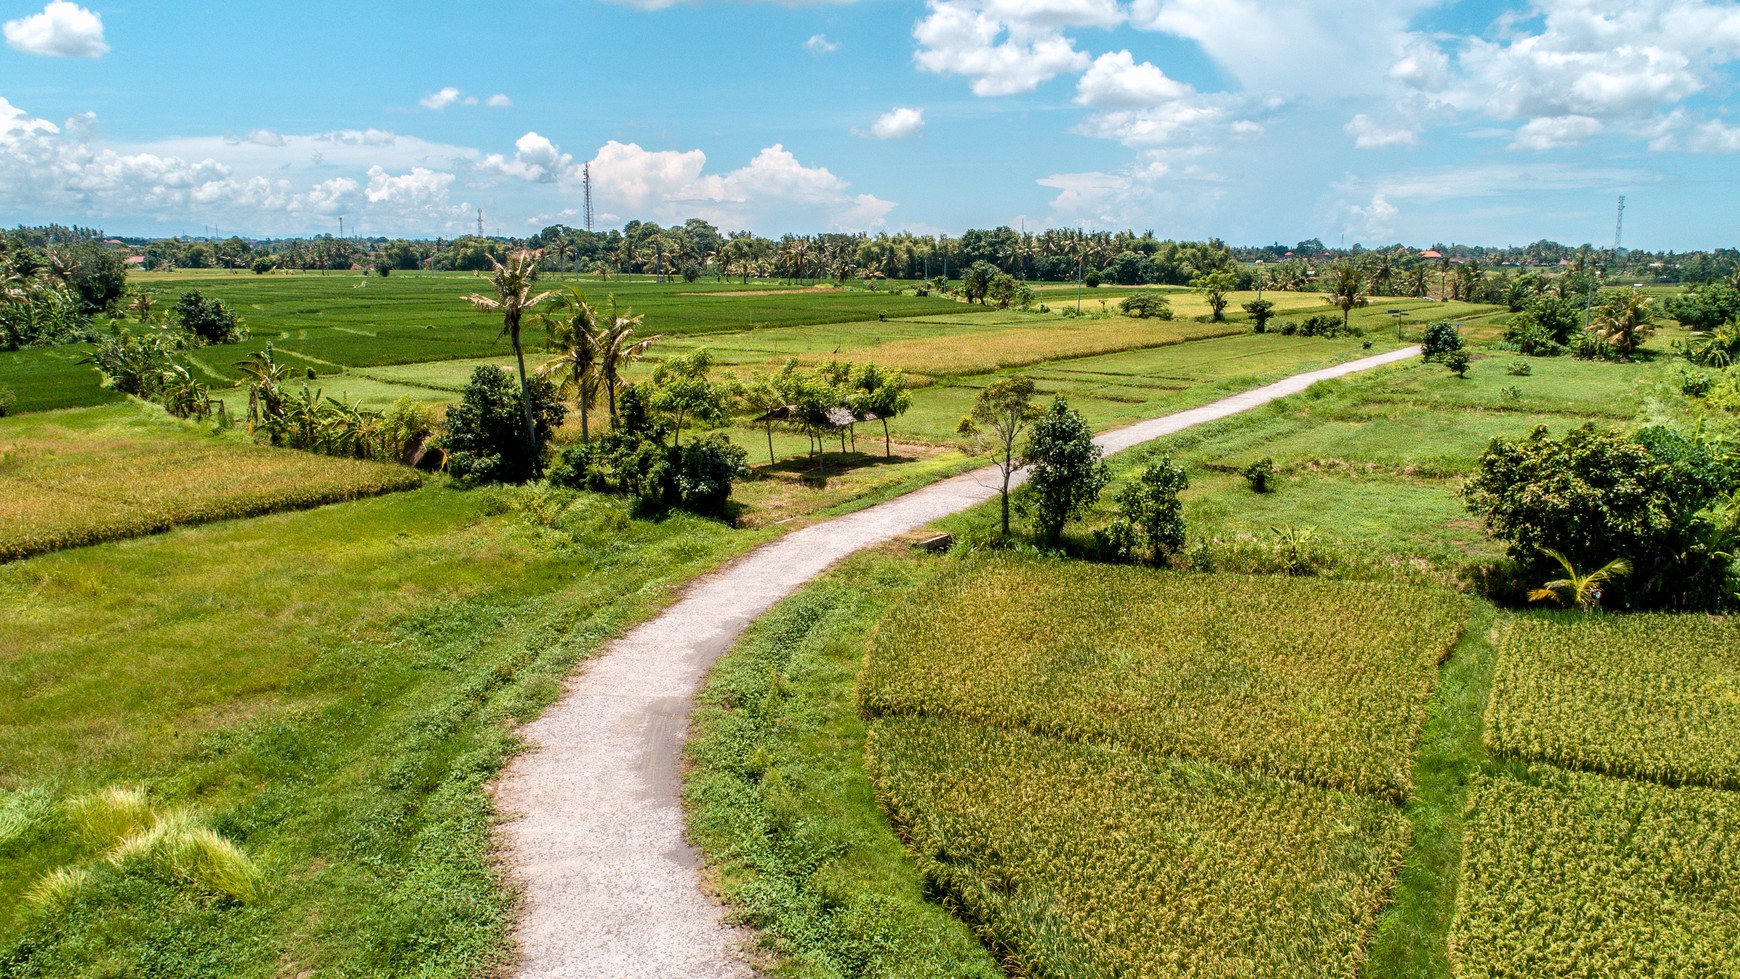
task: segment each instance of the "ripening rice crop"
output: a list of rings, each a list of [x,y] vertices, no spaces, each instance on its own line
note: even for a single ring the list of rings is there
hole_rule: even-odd
[[[1740,627],[1728,620],[1690,615],[1565,616],[1520,618],[1502,637],[1486,731],[1488,746],[1497,753],[1566,767],[1664,782],[1740,789]]]
[[[1462,600],[1448,593],[1396,584],[1340,582],[1298,578],[1179,574],[1127,567],[1001,557],[969,561],[885,621],[872,645],[860,686],[860,703],[868,714],[936,716],[1001,727],[1020,727],[1070,740],[1117,744],[1136,751],[1205,760],[1400,801],[1409,791],[1413,748],[1437,665],[1458,638],[1464,615]]]
[[[1062,359],[1173,345],[1185,342],[1244,333],[1243,326],[1220,323],[1173,322],[1122,318],[1073,324],[1059,323],[978,333],[965,337],[955,333],[930,337],[899,339],[877,345],[844,350],[812,360],[834,359],[874,362],[888,368],[933,377],[977,374]]]
[[[1410,831],[1400,812],[1377,800],[1196,763],[1139,757],[1124,751],[930,718],[887,718],[874,722],[866,756],[878,791],[931,884],[977,927],[989,945],[1009,957],[1012,974],[1035,977],[1287,977],[1354,976]]]
[[[1463,868],[1449,950],[1457,979],[1481,977],[1731,977],[1740,974],[1740,793],[1694,787],[1676,788],[1533,765],[1525,778],[1493,777],[1474,784],[1464,827]]]
[[[180,425],[82,425],[75,414],[71,420],[18,419],[18,427],[0,429],[0,561],[165,530],[174,526],[302,508],[412,488],[421,484],[420,474],[405,467],[329,457],[214,438]],[[130,410],[94,409],[94,414]]]

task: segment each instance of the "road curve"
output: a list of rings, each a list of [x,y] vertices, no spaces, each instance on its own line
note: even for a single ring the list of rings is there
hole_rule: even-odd
[[[563,698],[521,732],[530,747],[510,763],[495,786],[505,858],[523,894],[515,975],[529,979],[717,979],[753,975],[738,950],[743,936],[725,923],[723,909],[699,888],[700,857],[686,841],[678,772],[690,708],[706,671],[755,618],[842,558],[996,496],[995,470],[985,468],[945,480],[884,503],[795,531],[693,582],[675,604],[606,647],[571,681]],[[1207,405],[1105,432],[1095,439],[1109,454],[1302,391],[1313,383],[1405,360],[1420,351],[1412,347],[1290,377]]]

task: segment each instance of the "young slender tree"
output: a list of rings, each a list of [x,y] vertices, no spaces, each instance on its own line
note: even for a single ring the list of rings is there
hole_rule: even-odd
[[[473,293],[468,300],[480,311],[500,313],[503,319],[502,335],[509,337],[516,358],[525,424],[534,470],[539,468],[539,449],[521,337],[522,327],[525,316],[552,296],[553,292],[533,293],[533,287],[537,278],[537,266],[542,252],[535,250],[520,250],[509,254],[506,264],[490,256],[495,271],[490,280],[497,294],[493,297]]]
[[[973,440],[978,451],[989,450],[1001,476],[1001,535],[1007,540],[1010,524],[1009,492],[1012,475],[1024,464],[1016,450],[1017,440],[1041,414],[1041,409],[1033,403],[1034,381],[1025,375],[1015,375],[995,382],[981,390],[968,415],[961,420],[957,432]]]
[[[1356,263],[1349,260],[1331,264],[1324,281],[1327,302],[1343,312],[1343,330],[1348,327],[1351,309],[1362,308],[1369,303],[1366,270]]]
[[[617,393],[622,381],[622,370],[629,364],[640,359],[651,345],[662,338],[661,334],[637,339],[636,333],[642,324],[643,316],[619,314],[613,295],[610,299],[610,312],[599,331],[599,365],[600,375],[606,389],[612,424],[618,421]]]
[[[873,363],[867,363],[853,369],[850,382],[856,393],[853,406],[856,412],[876,415],[883,424],[885,438],[885,458],[892,459],[889,419],[901,415],[911,407],[912,398],[905,375],[882,367]]]

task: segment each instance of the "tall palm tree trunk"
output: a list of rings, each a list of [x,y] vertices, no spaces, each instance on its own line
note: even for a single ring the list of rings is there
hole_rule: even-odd
[[[534,475],[541,475],[541,462],[535,424],[530,403],[529,383],[523,353],[518,315],[513,315],[509,325],[511,342],[516,356],[522,399],[522,409],[526,424]]]

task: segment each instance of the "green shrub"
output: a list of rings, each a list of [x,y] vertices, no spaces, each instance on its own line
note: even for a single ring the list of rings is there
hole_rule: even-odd
[[[1117,496],[1120,517],[1128,523],[1148,546],[1152,562],[1166,564],[1184,545],[1186,532],[1179,495],[1190,486],[1186,471],[1168,456],[1147,465]]]
[[[498,367],[485,365],[473,371],[461,400],[447,411],[441,445],[448,453],[448,471],[466,483],[522,483],[536,477],[542,459],[534,458],[528,443],[525,417],[518,378]],[[533,419],[540,455],[547,451],[553,430],[560,425],[567,412],[550,381],[543,376],[529,377]]]
[[[750,475],[746,451],[718,433],[692,438],[679,446],[667,442],[671,430],[648,411],[644,385],[632,385],[621,391],[619,424],[589,445],[568,445],[559,452],[546,477],[552,485],[634,495],[646,510],[659,513],[676,507],[706,516],[725,516],[733,484]]]
[[[1259,299],[1242,304],[1242,308],[1252,317],[1254,333],[1265,334],[1268,322],[1272,318],[1275,304],[1271,300]]]
[[[1082,416],[1069,407],[1065,398],[1059,394],[1044,413],[1033,422],[1020,458],[1028,467],[1028,478],[1018,497],[1032,515],[1039,538],[1047,544],[1058,544],[1064,524],[1093,505],[1110,479],[1107,467],[1100,460],[1102,451],[1094,442],[1092,430]]]
[[[1119,303],[1119,308],[1124,314],[1140,318],[1155,318],[1163,320],[1171,320],[1173,316],[1169,300],[1163,296],[1154,293],[1143,292],[1130,295]]]
[[[1708,372],[1700,370],[1685,364],[1675,366],[1673,376],[1679,392],[1688,397],[1700,398],[1707,395],[1716,382],[1716,377]]]
[[[208,299],[196,291],[189,291],[179,298],[172,311],[175,321],[202,344],[226,344],[239,342],[247,337],[248,333],[240,324],[230,307],[222,299]]]
[[[1253,492],[1260,493],[1271,492],[1273,488],[1272,484],[1275,474],[1275,467],[1272,458],[1265,457],[1252,463],[1244,468],[1241,474],[1247,481]]]
[[[1544,549],[1557,549],[1577,568],[1596,568],[1615,558],[1627,558],[1634,571],[1612,585],[1606,603],[1612,607],[1716,608],[1732,602],[1728,563],[1735,544],[1732,520],[1718,516],[1710,507],[1737,485],[1736,464],[1709,445],[1662,426],[1641,430],[1636,435],[1585,425],[1555,441],[1542,425],[1526,437],[1493,440],[1480,457],[1464,491],[1468,510],[1484,517],[1488,531],[1504,541],[1529,581],[1558,576]]]
[[[1528,376],[1532,375],[1532,366],[1527,360],[1512,360],[1507,364],[1506,373],[1512,376]]]
[[[1471,357],[1467,351],[1462,349],[1456,349],[1443,354],[1438,358],[1445,368],[1459,377],[1466,377],[1471,361]]]
[[[1464,341],[1455,325],[1446,322],[1432,323],[1425,329],[1422,342],[1422,354],[1425,360],[1430,361],[1441,358],[1455,351],[1461,351],[1464,347]]]

